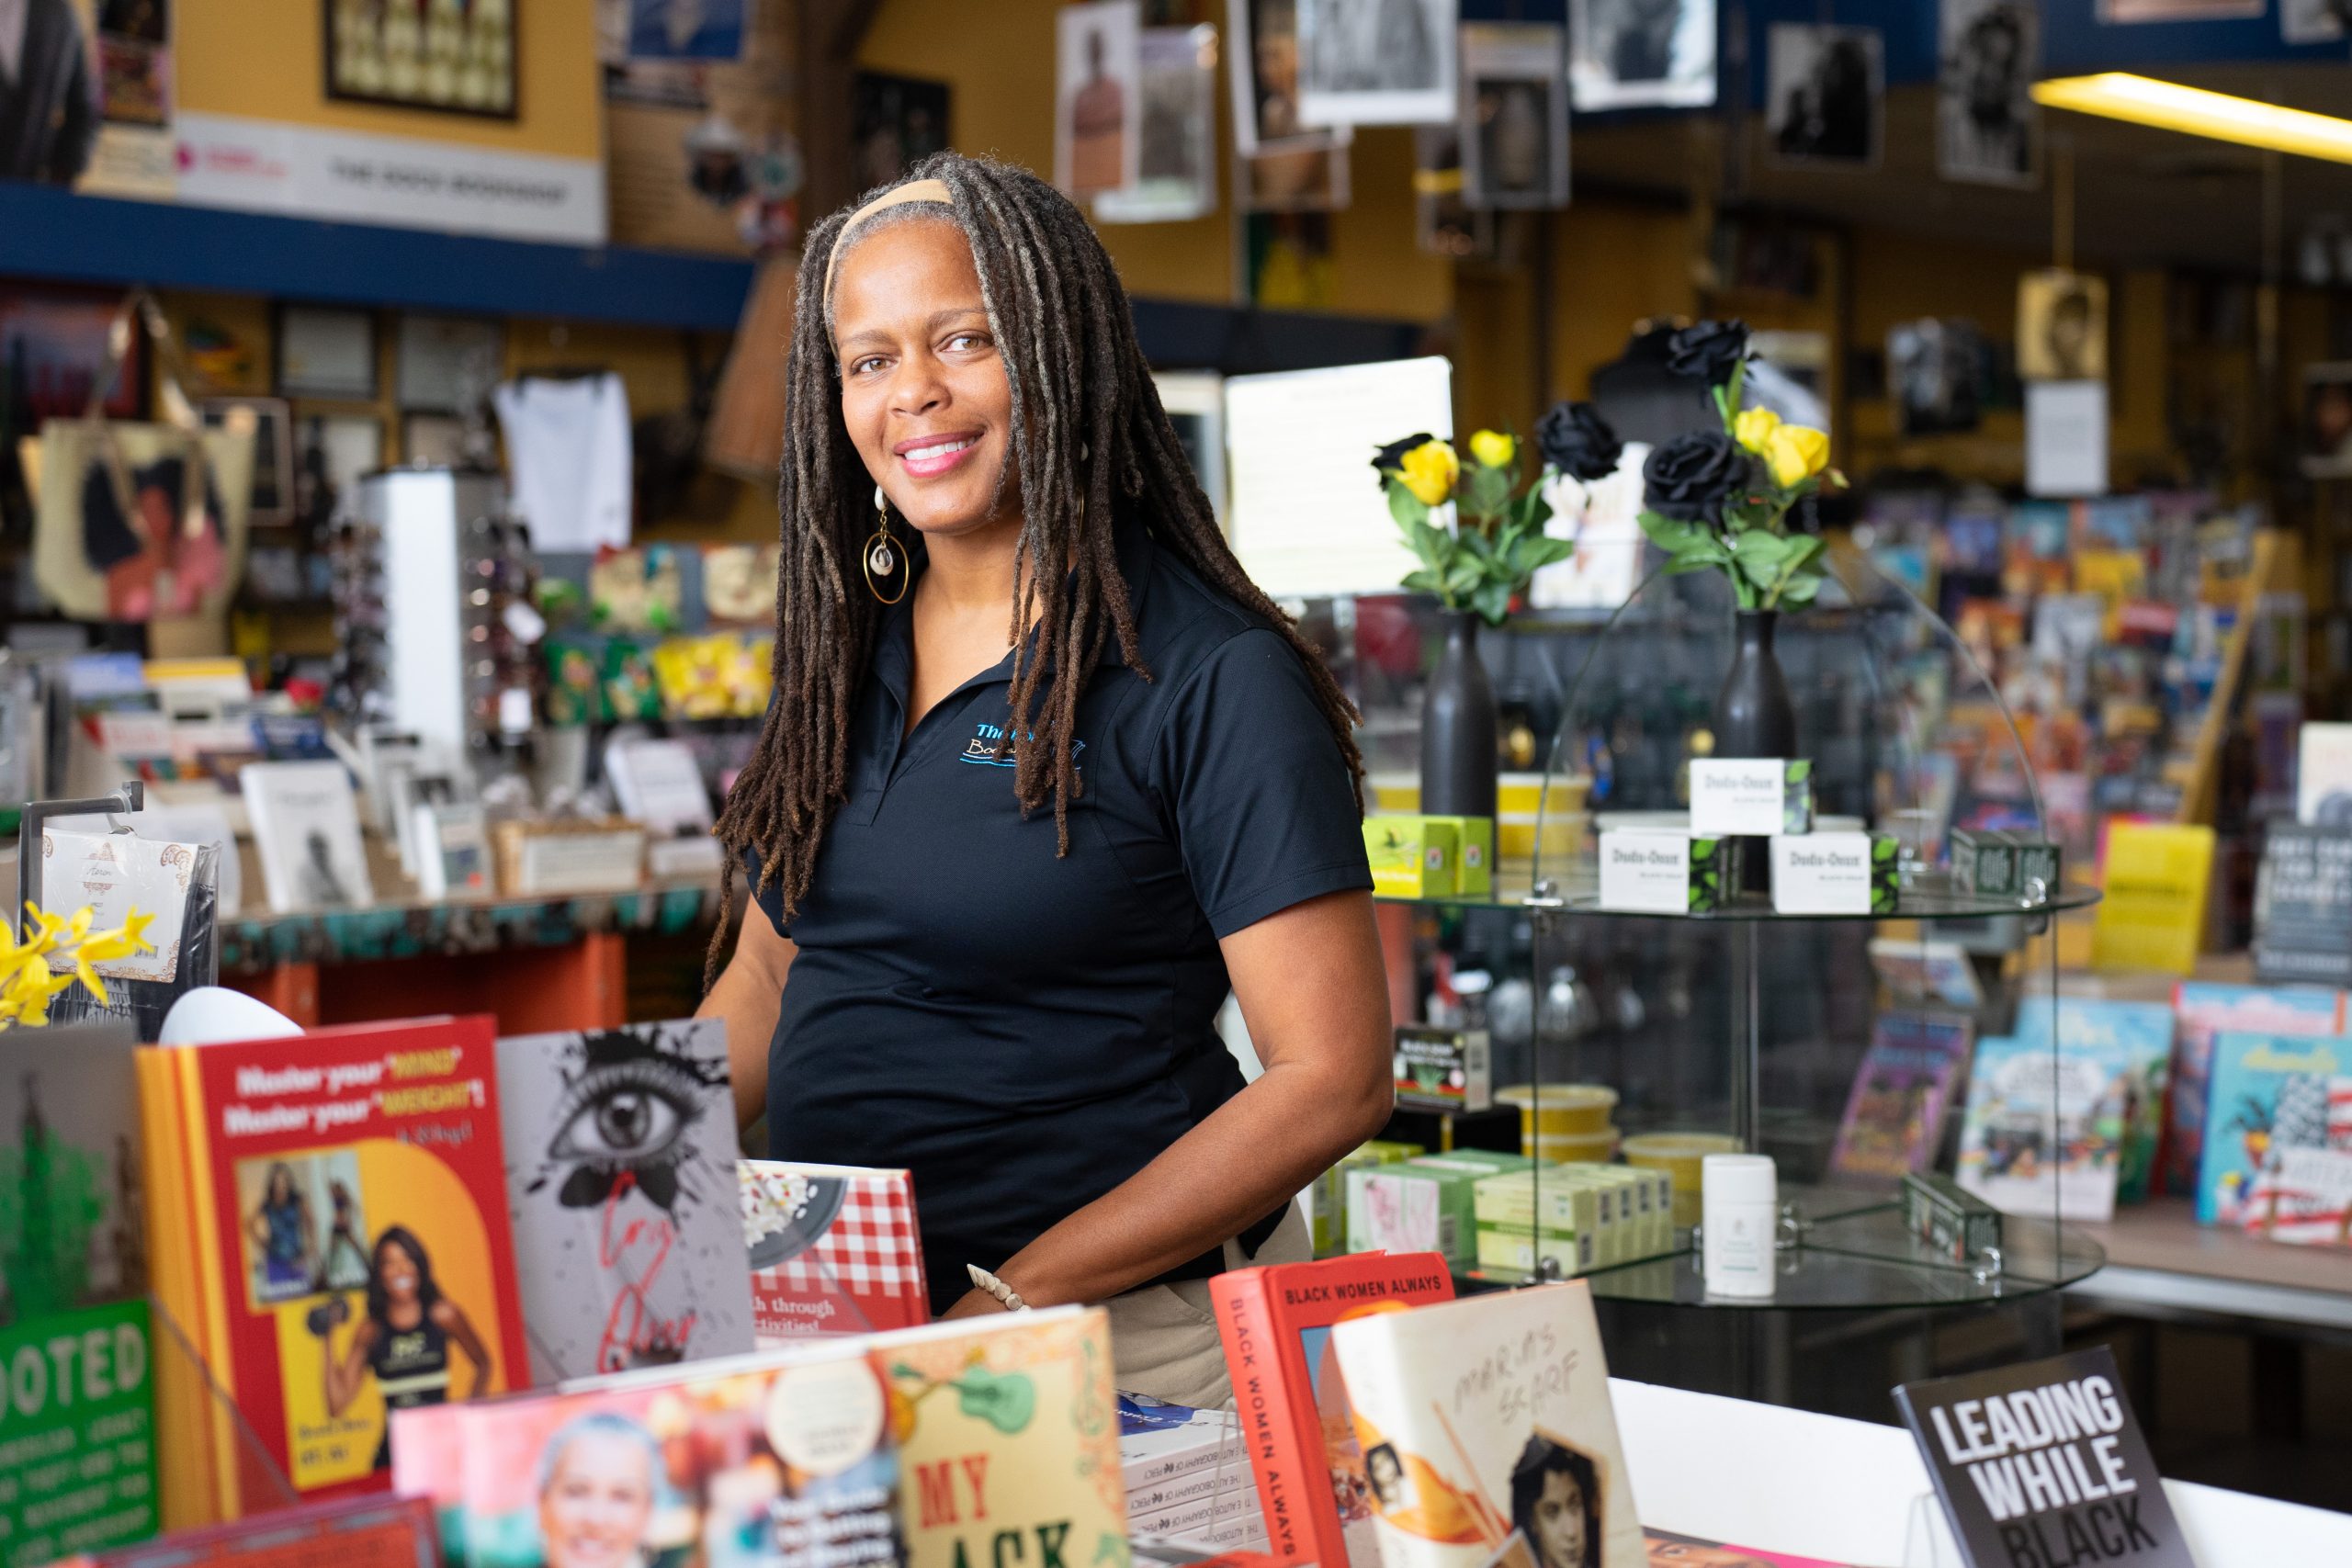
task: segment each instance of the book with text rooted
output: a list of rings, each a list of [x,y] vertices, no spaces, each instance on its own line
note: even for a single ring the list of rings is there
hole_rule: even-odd
[[[334,1497],[382,1489],[389,1483],[388,1412],[502,1391],[528,1382],[504,1183],[491,1019],[431,1019],[322,1030],[288,1039],[141,1051],[141,1101],[156,1177],[150,1186],[150,1254],[159,1259],[158,1293],[234,1404],[162,1409],[165,1428],[204,1438],[175,1446],[199,1453],[234,1454],[237,1414],[300,1497]],[[214,1465],[175,1523],[237,1517],[254,1506],[235,1469]]]
[[[2145,1568],[2195,1568],[2109,1349],[2100,1347],[2054,1359],[1898,1386],[1894,1400],[1923,1456],[1968,1568],[2039,1568],[2067,1563]]]
[[[1349,1387],[1376,1517],[1374,1524],[1383,1568],[1642,1568],[1646,1557],[1611,1399],[1607,1367],[1588,1283],[1573,1280],[1353,1318],[1334,1326],[1331,1337]]]
[[[429,1495],[438,1509],[444,1560],[478,1568],[538,1568],[552,1562],[660,1564],[662,1568],[898,1568],[905,1562],[901,1470],[888,1389],[862,1345],[839,1341],[678,1367],[650,1368],[472,1404],[451,1411],[403,1411],[394,1419],[393,1444],[398,1484]]]
[[[888,1385],[890,1413],[906,1474],[906,1528],[910,1568],[976,1568],[983,1562],[1011,1568],[1125,1568],[1129,1551],[1108,1317],[1102,1308],[1062,1307],[980,1316],[879,1334],[861,1341]]]
[[[1331,1341],[1334,1325],[1355,1316],[1453,1299],[1453,1282],[1444,1258],[1434,1252],[1353,1255],[1309,1263],[1252,1267],[1216,1276],[1209,1286],[1259,1495],[1271,1555],[1283,1564],[1318,1563],[1329,1568],[1375,1568],[1379,1551],[1373,1526],[1374,1502],[1347,1390]]]
[[[1964,1015],[1891,1009],[1879,1014],[1841,1120],[1829,1167],[1835,1177],[1859,1181],[1894,1182],[1905,1174],[1927,1169],[1937,1155],[1956,1087],[1964,1077],[1973,1039],[1973,1022]]]
[[[931,1317],[910,1172],[898,1169],[740,1158],[737,1162],[741,1245],[749,1253],[753,1331],[759,1344],[771,1346],[814,1335],[865,1332],[922,1325]]]
[[[0,1367],[10,1371],[0,1416],[0,1561],[31,1563],[141,1539],[157,1529],[156,1337],[152,1331],[148,1240],[142,1218],[142,1162],[131,1029],[112,1021],[78,1026],[11,1031],[0,1038]]]
[[[2213,1056],[2211,1108],[2197,1192],[2199,1222],[2236,1227],[2266,1240],[2342,1248],[2352,1245],[2352,1040],[2225,1032],[2217,1037]]]
[[[2173,990],[2176,1035],[2173,1066],[2167,1088],[2165,1133],[2159,1156],[2161,1190],[2174,1195],[2193,1196],[2197,1192],[2208,1118],[2214,1043],[2221,1032],[2234,1032],[2309,1037],[2333,1036],[2345,1032],[2347,1010],[2346,992],[2335,988],[2301,986],[2251,986],[2199,981],[2180,981]]]
[[[724,1025],[716,1019],[628,1025],[606,1030],[508,1037],[497,1043],[500,1118],[506,1161],[506,1190],[534,1381],[539,1383],[748,1352],[754,1348],[750,1280],[737,1214],[737,1138]]]

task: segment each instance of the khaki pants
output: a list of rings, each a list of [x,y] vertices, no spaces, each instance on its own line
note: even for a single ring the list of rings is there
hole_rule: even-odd
[[[1114,1359],[1114,1383],[1120,1391],[1198,1408],[1217,1409],[1231,1403],[1230,1386],[1206,1279],[1144,1287],[1107,1302]],[[1312,1256],[1311,1236],[1302,1212],[1295,1201],[1255,1257],[1245,1255],[1238,1239],[1223,1246],[1227,1268],[1308,1261]]]

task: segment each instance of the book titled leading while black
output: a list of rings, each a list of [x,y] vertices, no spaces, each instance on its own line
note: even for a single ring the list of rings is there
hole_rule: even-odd
[[[1938,1493],[1970,1568],[2195,1568],[2109,1350],[2099,1348],[1970,1375],[1904,1384],[1894,1391],[1900,1412],[1927,1459]]]

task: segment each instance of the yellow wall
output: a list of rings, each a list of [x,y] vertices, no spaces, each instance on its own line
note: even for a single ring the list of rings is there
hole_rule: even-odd
[[[469,143],[500,151],[582,158],[602,157],[601,73],[595,56],[594,0],[532,0],[517,6],[517,118],[514,120],[332,101],[325,96],[323,39],[325,8],[321,0],[194,0],[175,8],[175,91],[183,110],[280,120],[334,130]]]

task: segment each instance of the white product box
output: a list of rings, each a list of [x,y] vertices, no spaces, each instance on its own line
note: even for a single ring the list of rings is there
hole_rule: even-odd
[[[1695,834],[1760,836],[1808,832],[1812,827],[1811,764],[1809,761],[1776,759],[1693,759],[1690,763],[1690,828]]]
[[[1882,870],[1871,834],[1838,832],[1775,836],[1770,840],[1771,893],[1776,912],[1799,915],[1893,913],[1896,886],[1895,863],[1890,852]]]
[[[1720,840],[1664,831],[1612,830],[1600,834],[1599,908],[1607,911],[1685,914],[1714,908],[1721,898]]]

